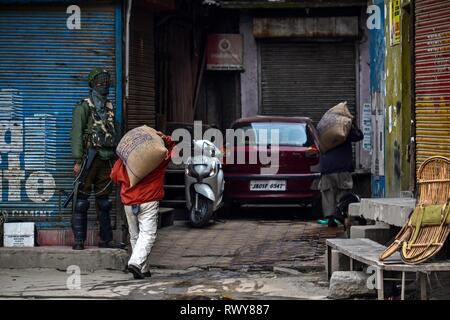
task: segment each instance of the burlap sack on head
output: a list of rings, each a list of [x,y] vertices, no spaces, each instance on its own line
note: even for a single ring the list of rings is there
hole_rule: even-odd
[[[353,117],[347,107],[347,102],[342,102],[328,110],[323,116],[319,122],[317,126],[318,134],[319,132],[320,148],[321,152],[324,153],[342,144],[346,140],[351,128]]]
[[[131,130],[124,135],[118,145],[116,150],[117,154],[126,166],[128,175],[130,182],[130,186],[134,186],[147,175],[157,168],[166,157],[168,152],[162,139],[153,128],[144,125]]]

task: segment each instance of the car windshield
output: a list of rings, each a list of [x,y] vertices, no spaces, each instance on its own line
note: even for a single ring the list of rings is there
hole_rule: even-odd
[[[237,138],[237,144],[240,145],[268,145],[266,144],[285,146],[298,146],[300,147],[309,145],[309,139],[305,123],[293,123],[271,122],[252,122],[254,123],[239,124],[234,128],[235,130],[242,129],[245,134],[239,134],[235,131],[235,135]]]

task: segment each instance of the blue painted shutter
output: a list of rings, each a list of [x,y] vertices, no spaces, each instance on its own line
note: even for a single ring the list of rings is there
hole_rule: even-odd
[[[1,162],[0,210],[8,215],[10,219],[17,218],[39,222],[44,226],[54,227],[61,223],[68,225],[71,209],[59,208],[64,199],[59,197],[59,190],[71,191],[73,179],[70,140],[72,111],[78,101],[88,95],[87,75],[93,67],[99,66],[108,69],[112,75],[112,79],[116,79],[116,26],[115,7],[111,5],[95,6],[81,5],[81,30],[71,30],[67,29],[67,20],[70,15],[66,13],[67,5],[48,6],[4,7],[0,8],[0,143]],[[115,80],[109,97],[116,105],[121,102],[116,100],[116,85]],[[91,200],[91,212],[94,213],[94,202]],[[90,221],[96,218],[92,214]]]

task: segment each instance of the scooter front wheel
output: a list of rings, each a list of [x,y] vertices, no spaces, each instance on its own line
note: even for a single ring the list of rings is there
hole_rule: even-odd
[[[194,204],[190,210],[189,215],[190,223],[192,227],[199,228],[204,226],[208,224],[211,218],[213,210],[213,202],[202,195],[198,194],[198,198],[197,209],[196,209]]]

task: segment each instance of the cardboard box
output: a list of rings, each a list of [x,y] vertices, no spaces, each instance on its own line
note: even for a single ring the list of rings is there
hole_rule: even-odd
[[[30,222],[31,223],[4,223],[4,247],[34,247],[35,240],[34,227],[34,223]]]

